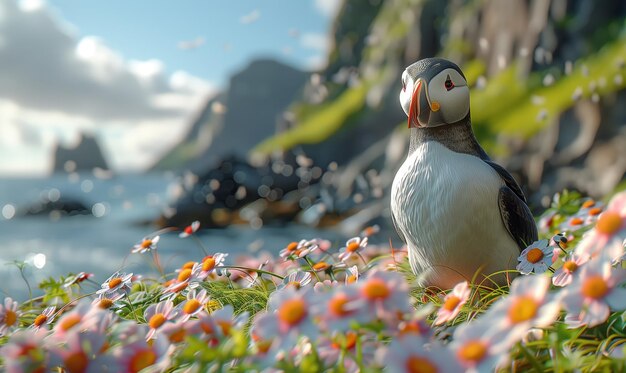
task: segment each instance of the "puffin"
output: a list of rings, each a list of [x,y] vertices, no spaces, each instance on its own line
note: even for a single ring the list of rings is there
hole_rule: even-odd
[[[512,275],[521,251],[538,239],[537,228],[521,188],[506,169],[492,161],[478,142],[472,129],[470,113],[470,91],[464,74],[454,62],[439,58],[426,58],[413,63],[405,69],[402,75],[402,89],[399,95],[401,105],[408,118],[410,136],[408,156],[397,172],[392,183],[390,208],[392,221],[400,237],[407,245],[409,263],[421,286],[449,289],[463,280],[489,287],[506,285]]]

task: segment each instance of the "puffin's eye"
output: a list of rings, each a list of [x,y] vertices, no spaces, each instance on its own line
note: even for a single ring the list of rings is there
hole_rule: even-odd
[[[402,83],[402,91],[404,92],[406,89],[406,82],[403,78]]]
[[[444,85],[447,91],[449,91],[455,87],[455,86],[451,79],[449,75],[448,74],[445,82]]]

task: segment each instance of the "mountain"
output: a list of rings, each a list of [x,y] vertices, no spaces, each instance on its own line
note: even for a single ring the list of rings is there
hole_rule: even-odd
[[[100,146],[96,138],[87,134],[81,134],[76,146],[72,147],[68,147],[58,144],[53,151],[53,172],[93,171],[94,169],[109,170],[109,166],[104,156]]]
[[[182,142],[155,164],[154,169],[178,169],[183,168],[204,169],[209,165],[213,165],[228,156],[246,158],[250,150],[263,139],[275,134],[278,126],[286,124],[282,115],[289,105],[299,97],[309,74],[298,70],[280,62],[269,59],[253,60],[246,68],[230,77],[227,90],[209,99],[191,126],[188,134]]]
[[[421,58],[437,56],[453,60],[463,68],[471,89],[471,112],[475,132],[490,155],[509,169],[528,189],[535,208],[545,202],[541,197],[568,188],[576,188],[592,196],[600,196],[610,192],[624,177],[626,170],[626,148],[626,115],[623,109],[626,84],[626,3],[601,0],[590,6],[585,2],[572,0],[531,2],[519,0],[473,2],[469,1],[399,0],[377,1],[346,0],[335,20],[328,68],[320,73],[320,81],[308,83],[303,97],[291,105],[295,124],[286,131],[266,139],[252,150],[258,157],[271,155],[278,150],[301,148],[319,165],[335,161],[351,175],[362,174],[371,169],[381,173],[382,187],[387,187],[407,148],[406,118],[399,105],[400,77],[405,67]],[[347,184],[355,180],[355,176],[337,182],[339,189],[348,190]]]

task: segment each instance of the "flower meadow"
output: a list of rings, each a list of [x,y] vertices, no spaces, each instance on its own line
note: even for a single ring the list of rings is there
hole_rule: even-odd
[[[170,372],[273,371],[400,372],[584,371],[625,371],[626,365],[626,270],[623,263],[626,238],[626,192],[615,195],[606,205],[567,191],[555,196],[551,206],[538,221],[542,239],[529,245],[517,259],[517,269],[507,273],[510,286],[498,287],[493,282],[468,279],[449,290],[419,288],[408,266],[405,248],[369,245],[368,238],[379,233],[377,227],[369,227],[343,245],[316,238],[294,241],[277,250],[277,255],[235,256],[206,249],[197,235],[198,222],[181,228],[180,239],[196,239],[199,255],[177,269],[166,271],[159,255],[159,236],[172,230],[156,232],[128,248],[132,255],[144,255],[161,275],[151,278],[121,270],[102,280],[83,272],[41,282],[44,295],[19,303],[8,297],[0,304],[0,356],[4,372]]]

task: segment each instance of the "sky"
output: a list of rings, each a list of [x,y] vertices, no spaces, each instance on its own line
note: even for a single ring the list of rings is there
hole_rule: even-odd
[[[42,175],[50,171],[52,150],[57,142],[71,146],[81,133],[94,134],[99,140],[110,164],[116,171],[140,171],[150,165],[183,137],[193,117],[212,94],[226,86],[230,75],[242,69],[254,58],[271,57],[305,70],[315,70],[324,66],[329,45],[327,36],[341,0],[276,1],[216,0],[167,1],[163,0],[103,1],[63,0],[0,0],[0,177]]]

